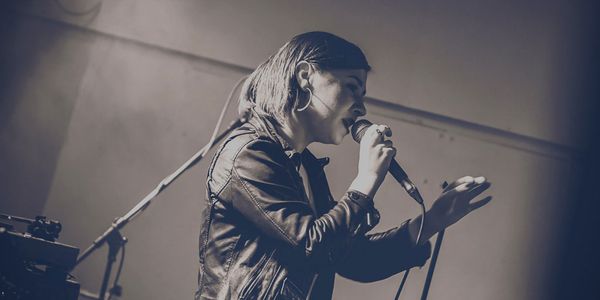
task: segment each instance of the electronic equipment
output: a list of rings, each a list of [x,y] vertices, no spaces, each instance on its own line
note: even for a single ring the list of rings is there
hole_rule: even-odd
[[[35,220],[0,214],[0,220],[24,223],[28,224],[27,233],[19,233],[14,231],[14,226],[0,221],[0,274],[0,300],[37,300],[41,299],[48,300],[74,300],[78,298],[80,286],[67,272],[75,265],[79,252],[79,248],[55,242],[62,228],[60,222],[48,220],[44,217],[38,216]]]

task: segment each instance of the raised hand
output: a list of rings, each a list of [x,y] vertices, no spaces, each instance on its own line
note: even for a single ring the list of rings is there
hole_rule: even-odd
[[[492,197],[490,196],[474,201],[473,200],[491,186],[490,182],[486,181],[486,178],[482,176],[478,177],[464,176],[447,186],[443,192],[433,204],[428,213],[431,222],[439,227],[438,231],[443,229],[453,224],[471,212],[483,206],[491,201]]]
[[[422,237],[419,242],[424,242],[436,233],[455,223],[471,212],[483,206],[491,201],[492,196],[488,196],[478,200],[473,200],[490,187],[491,183],[487,181],[485,177],[481,176],[480,177],[464,176],[445,187],[443,192],[433,204],[426,214],[426,220]],[[416,237],[421,219],[419,216],[411,223],[411,236]]]

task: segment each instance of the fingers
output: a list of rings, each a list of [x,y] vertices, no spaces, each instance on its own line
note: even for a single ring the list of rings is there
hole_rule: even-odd
[[[376,186],[378,187],[387,173],[391,160],[396,154],[396,149],[393,145],[393,141],[386,140],[386,136],[391,136],[391,129],[385,125],[371,125],[365,131],[360,143],[359,171],[359,175],[376,179]]]
[[[451,183],[444,188],[444,192],[449,191],[456,188],[458,186],[462,184],[468,183],[473,181],[473,177],[469,176],[464,176]]]
[[[462,198],[469,201],[482,193],[490,187],[491,183],[486,181],[482,181],[479,177],[473,180],[469,180],[465,177],[469,177],[471,176],[466,176],[452,183],[456,186],[451,189],[447,187],[444,192],[446,197],[468,196],[468,197]],[[461,184],[455,185],[458,181],[465,178]]]
[[[375,147],[380,147],[383,153],[390,155],[393,157],[395,156],[397,150],[396,149],[393,145],[393,142],[390,140],[384,140],[379,144]]]
[[[390,137],[392,136],[392,132],[389,126],[385,125],[378,125],[379,129],[386,137]]]
[[[481,184],[485,182],[486,178],[482,176],[476,177],[469,176],[465,176],[458,179],[450,184],[444,188],[444,192],[454,189],[459,186],[465,184],[469,185],[476,184]]]
[[[397,151],[395,147],[385,147],[383,150],[385,154],[391,156],[389,157],[394,157],[396,155],[396,151]]]
[[[470,197],[473,198],[477,197],[479,195],[489,188],[491,185],[491,183],[489,182],[485,182],[479,185],[473,185],[470,190],[471,191],[468,191]]]
[[[367,128],[367,129],[364,136],[363,135],[363,140],[367,140],[370,145],[374,145],[381,142],[385,140],[385,137],[390,137],[392,136],[392,132],[389,126],[385,125],[380,125],[374,124]]]
[[[384,147],[393,147],[393,142],[390,140],[386,140],[381,143]]]
[[[375,148],[376,149],[382,153],[385,155],[383,156],[389,156],[394,157],[396,153],[397,149],[393,146],[393,142],[388,140],[382,142],[381,143],[376,145]]]
[[[485,205],[491,201],[493,197],[492,196],[488,196],[480,200],[473,202],[470,203],[469,210],[472,211],[477,209]]]

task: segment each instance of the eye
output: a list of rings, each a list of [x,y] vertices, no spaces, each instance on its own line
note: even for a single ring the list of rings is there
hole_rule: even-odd
[[[351,90],[349,91],[352,91],[352,93],[356,93],[357,89],[358,91],[358,86],[352,83],[348,84],[347,83],[347,87]]]
[[[361,91],[361,90],[360,86],[359,86],[354,83],[350,83],[348,84],[347,85],[348,89],[356,96],[361,96],[361,97],[365,95],[365,91]]]

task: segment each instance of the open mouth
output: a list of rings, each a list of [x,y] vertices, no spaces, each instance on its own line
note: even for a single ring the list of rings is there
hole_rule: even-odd
[[[354,119],[343,119],[342,121],[345,127],[349,130],[350,130],[352,126],[355,122]]]

